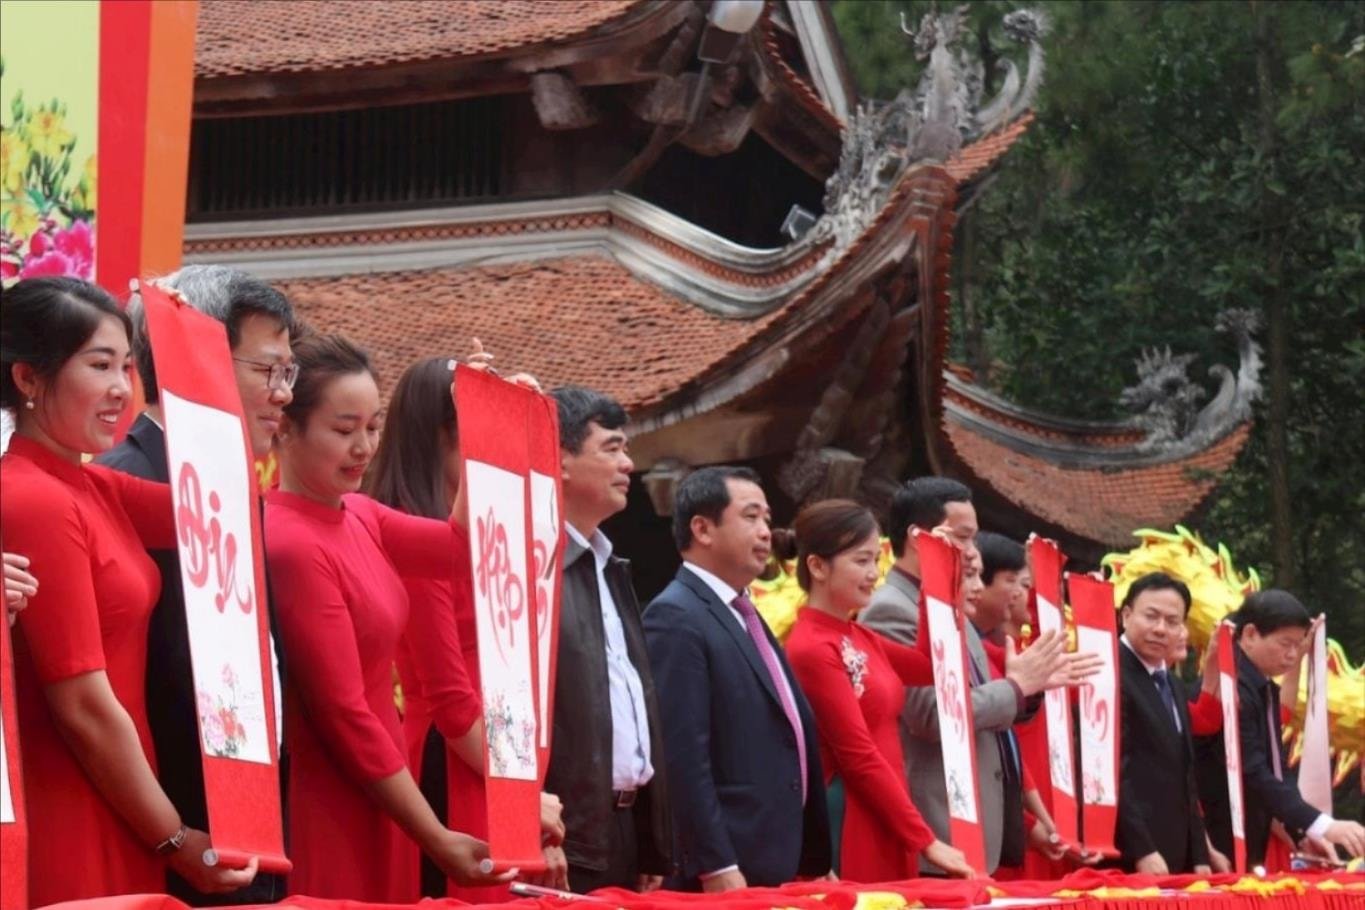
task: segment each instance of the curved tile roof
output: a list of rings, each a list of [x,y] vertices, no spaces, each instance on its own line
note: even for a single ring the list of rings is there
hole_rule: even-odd
[[[639,0],[354,0],[201,0],[195,55],[196,77],[210,79],[237,75],[312,72],[494,54],[524,46],[565,41],[620,18],[641,4]]]
[[[1177,461],[1120,468],[1105,466],[1088,468],[1066,467],[1020,452],[988,438],[949,418],[943,428],[960,461],[970,470],[1018,508],[1071,533],[1112,547],[1125,548],[1131,545],[1133,531],[1142,528],[1168,528],[1185,519],[1211,494],[1221,474],[1229,469],[1249,437],[1250,423],[1244,423],[1207,449]]]
[[[723,319],[641,280],[608,255],[591,255],[500,265],[287,280],[276,283],[313,329],[343,332],[371,351],[386,395],[408,364],[431,355],[467,355],[472,337],[478,337],[503,369],[532,371],[547,389],[568,383],[588,385],[611,394],[630,409],[654,403],[720,361],[768,325],[769,317],[753,320]]]

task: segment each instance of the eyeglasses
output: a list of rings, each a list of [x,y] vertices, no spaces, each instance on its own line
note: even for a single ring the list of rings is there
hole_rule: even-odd
[[[267,388],[271,390],[290,389],[294,387],[300,371],[298,363],[267,363],[233,357],[234,362],[246,364],[255,367],[257,372],[264,372],[268,374],[267,383]]]

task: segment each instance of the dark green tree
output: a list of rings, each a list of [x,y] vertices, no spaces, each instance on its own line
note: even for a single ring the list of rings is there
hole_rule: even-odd
[[[1343,2],[1041,2],[1051,21],[1047,76],[1032,129],[1008,156],[995,183],[960,222],[955,272],[953,355],[974,367],[980,380],[1021,404],[1075,417],[1119,417],[1118,394],[1134,377],[1132,361],[1146,345],[1197,353],[1200,365],[1236,363],[1229,340],[1214,331],[1217,313],[1234,306],[1259,312],[1267,362],[1252,440],[1195,526],[1209,539],[1226,543],[1240,562],[1260,568],[1268,583],[1291,587],[1313,608],[1328,611],[1330,629],[1357,661],[1365,656],[1365,259],[1365,166],[1365,5]],[[916,81],[920,68],[899,25],[902,11],[913,28],[933,2],[835,2],[834,15],[864,97],[887,98]],[[1012,51],[999,26],[1004,13],[1025,4],[993,0],[968,5],[974,49],[985,61]]]

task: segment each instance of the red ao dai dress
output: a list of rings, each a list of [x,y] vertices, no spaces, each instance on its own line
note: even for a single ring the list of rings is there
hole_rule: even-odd
[[[419,899],[419,847],[385,814],[366,787],[407,767],[407,748],[393,690],[393,670],[400,640],[409,620],[409,600],[402,577],[451,578],[462,537],[451,524],[404,514],[361,495],[347,495],[338,509],[289,493],[274,491],[266,498],[266,547],[281,636],[289,658],[285,728],[291,763],[289,783],[290,892],[316,897],[386,903],[412,903]]]
[[[0,522],[6,550],[26,555],[40,588],[18,617],[14,639],[15,679],[28,829],[30,904],[36,907],[54,902],[165,890],[164,862],[134,833],[94,786],[55,724],[42,687],[95,671],[105,671],[114,695],[133,721],[146,761],[156,770],[146,712],[145,681],[148,621],[160,593],[161,577],[146,548],[173,548],[176,544],[170,488],[98,466],[73,464],[26,437],[14,436],[0,464]]]
[[[936,838],[913,804],[906,780],[898,724],[907,686],[933,685],[932,665],[927,655],[889,640],[859,625],[808,607],[801,609],[785,647],[793,671],[815,714],[826,783],[837,773],[844,785],[846,804],[840,856],[842,879],[866,883],[909,879],[918,876],[917,855]]]

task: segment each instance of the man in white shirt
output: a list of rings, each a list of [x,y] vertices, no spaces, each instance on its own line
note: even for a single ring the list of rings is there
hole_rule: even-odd
[[[562,795],[570,888],[581,893],[607,886],[649,890],[671,869],[671,826],[663,770],[661,729],[638,603],[626,561],[614,556],[611,541],[601,532],[600,523],[625,508],[633,467],[624,430],[627,417],[619,403],[600,393],[575,386],[554,390],[560,425],[566,541],[556,678],[553,740],[545,790]]]
[[[800,876],[823,876],[831,870],[830,832],[813,715],[772,635],[748,596],[747,587],[765,567],[771,548],[768,505],[757,475],[747,468],[707,467],[691,473],[677,489],[673,518],[674,536],[684,562],[672,583],[647,607],[644,624],[660,703],[667,721],[664,737],[677,833],[679,875],[667,885],[682,890],[726,891],[747,886],[776,886]]]

